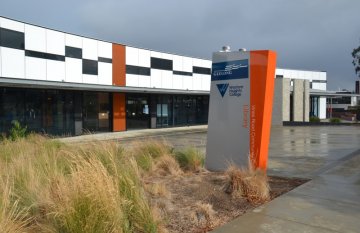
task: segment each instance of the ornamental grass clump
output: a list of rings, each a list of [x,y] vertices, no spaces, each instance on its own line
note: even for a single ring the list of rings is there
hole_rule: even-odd
[[[226,192],[230,193],[234,198],[244,197],[250,202],[254,204],[258,204],[263,203],[269,200],[270,196],[270,189],[267,176],[263,170],[250,168],[244,169],[240,169],[234,165],[230,165],[226,172],[228,179],[226,187]]]
[[[88,232],[159,232],[162,228],[162,223],[150,205],[146,197],[138,166],[134,157],[125,155],[123,148],[112,142],[97,142],[80,145],[72,145],[64,144],[58,141],[34,135],[25,138],[21,138],[15,141],[5,140],[0,143],[0,226],[1,232],[62,232],[67,233]]]
[[[203,153],[197,149],[195,148],[190,148],[190,147],[175,152],[175,157],[179,164],[182,169],[186,171],[194,172],[198,172],[202,170],[204,166],[205,157]]]

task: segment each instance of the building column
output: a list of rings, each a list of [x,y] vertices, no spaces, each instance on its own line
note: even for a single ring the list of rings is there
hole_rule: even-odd
[[[293,121],[296,122],[301,122],[303,121],[304,111],[303,105],[304,103],[304,86],[303,82],[305,81],[298,79],[294,79],[293,82]]]
[[[125,93],[113,93],[113,132],[121,131],[125,131],[126,129],[126,106]]]

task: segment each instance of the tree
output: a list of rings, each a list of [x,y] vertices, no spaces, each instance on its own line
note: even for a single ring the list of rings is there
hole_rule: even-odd
[[[352,53],[353,60],[352,62],[355,68],[355,72],[360,79],[360,45],[359,47],[355,48]]]

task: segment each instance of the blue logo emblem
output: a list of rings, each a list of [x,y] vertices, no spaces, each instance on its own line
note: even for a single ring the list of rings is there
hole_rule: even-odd
[[[219,91],[222,97],[224,97],[225,94],[227,90],[229,85],[228,83],[223,83],[225,84],[216,84]]]

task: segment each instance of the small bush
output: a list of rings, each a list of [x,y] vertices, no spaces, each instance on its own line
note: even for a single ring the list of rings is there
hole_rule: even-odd
[[[331,118],[330,121],[332,123],[339,123],[342,121],[338,118]]]
[[[262,170],[258,169],[256,170],[251,168],[245,169],[240,169],[232,164],[227,170],[226,173],[228,177],[228,181],[226,191],[236,198],[241,196],[246,197],[249,202],[256,204],[260,203],[264,203],[265,201],[269,200],[270,196],[270,188],[268,183],[268,179],[266,175]]]
[[[320,121],[319,117],[315,116],[311,116],[309,120],[311,122],[315,122],[316,123],[320,122]]]
[[[181,168],[187,171],[199,172],[203,167],[204,165],[205,158],[204,154],[199,151],[198,149],[194,148],[188,148],[175,152],[175,157],[179,164]]]
[[[9,132],[9,136],[10,140],[14,141],[20,138],[25,138],[27,135],[27,126],[21,126],[20,122],[19,122],[15,120],[15,121],[12,122],[12,126],[13,125]]]

